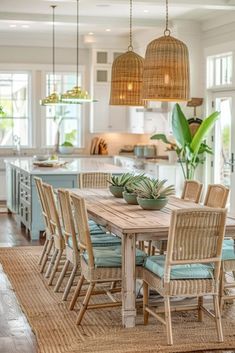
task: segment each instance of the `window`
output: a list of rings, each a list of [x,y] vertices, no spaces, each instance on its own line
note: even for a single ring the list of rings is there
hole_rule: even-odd
[[[29,103],[30,99],[29,94],[30,78],[30,74],[26,72],[0,72],[0,105],[2,109],[0,113],[0,146],[11,147],[15,144],[17,140],[20,142],[21,146],[30,146],[30,114]]]
[[[54,106],[46,106],[46,146],[52,146],[56,143],[57,130],[59,133],[59,144],[63,144],[64,142],[68,142],[77,147],[82,147],[82,105],[76,104],[66,104],[68,105]],[[70,89],[76,85],[76,73],[57,73],[55,76],[55,81],[56,91],[61,93],[66,91]],[[46,77],[47,87],[47,96],[50,91],[50,85],[53,81],[53,76],[51,73],[47,73]],[[81,79],[79,77],[79,82]]]
[[[207,66],[207,86],[208,88],[218,86],[231,85],[232,83],[232,67],[233,57],[232,53],[229,53],[225,54],[208,57]]]

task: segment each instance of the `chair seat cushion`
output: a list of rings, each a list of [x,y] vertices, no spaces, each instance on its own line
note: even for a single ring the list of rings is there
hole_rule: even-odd
[[[223,242],[222,256],[222,260],[235,260],[235,249],[234,240],[232,239],[225,239]]]
[[[213,266],[210,264],[186,264],[184,265],[175,265],[171,267],[171,273],[170,278],[173,279],[203,279],[212,278],[213,272]],[[146,258],[145,262],[144,267],[161,278],[164,276],[165,259],[165,255],[154,255],[156,256],[151,256]]]
[[[89,223],[89,228],[91,235],[94,234],[102,234],[106,232],[105,228],[95,223],[94,221],[90,220],[89,219],[88,225]]]
[[[121,267],[122,261],[121,246],[114,246],[110,247],[94,247],[93,249],[95,266],[98,267]],[[146,255],[142,250],[136,249],[136,265],[138,266],[142,266]],[[88,256],[87,252],[83,252],[83,256],[86,262],[88,262]]]
[[[119,247],[121,243],[121,239],[109,233],[103,233],[105,232],[98,234],[91,234],[91,239],[93,246],[100,247],[107,247],[119,245]],[[72,238],[70,236],[67,243],[70,248],[73,248],[72,242]]]

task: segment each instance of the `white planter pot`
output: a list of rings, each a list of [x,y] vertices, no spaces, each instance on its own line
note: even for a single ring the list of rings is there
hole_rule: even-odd
[[[74,150],[74,147],[59,146],[59,153],[64,154],[72,154]]]

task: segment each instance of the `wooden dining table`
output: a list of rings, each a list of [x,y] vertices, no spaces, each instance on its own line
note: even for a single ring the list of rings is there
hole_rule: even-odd
[[[136,268],[135,263],[136,241],[163,240],[167,240],[170,221],[172,211],[181,208],[187,208],[204,207],[204,206],[187,201],[174,197],[170,197],[167,206],[162,209],[157,211],[143,210],[137,205],[129,205],[124,200],[113,197],[108,190],[92,189],[73,189],[71,192],[80,196],[85,199],[88,215],[89,218],[106,227],[112,232],[122,238],[122,318],[123,326],[127,328],[131,328],[135,326],[136,314]],[[235,217],[228,215],[226,225],[226,234],[235,239]]]

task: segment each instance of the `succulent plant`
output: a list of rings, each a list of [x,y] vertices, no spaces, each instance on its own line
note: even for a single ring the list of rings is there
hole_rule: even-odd
[[[130,178],[134,177],[133,176],[133,174],[129,173],[124,173],[124,174],[116,176],[112,176],[110,180],[106,180],[113,186],[116,186],[123,187],[129,182]]]
[[[174,186],[172,185],[165,187],[164,184],[165,184],[167,180],[163,180],[147,178],[145,177],[137,184],[135,184],[134,192],[136,193],[139,198],[152,199],[166,198],[169,196],[174,194],[175,192]]]
[[[126,192],[130,194],[134,194],[135,193],[135,189],[138,184],[145,178],[148,178],[143,174],[139,174],[141,175],[133,175],[125,185],[124,190]]]

